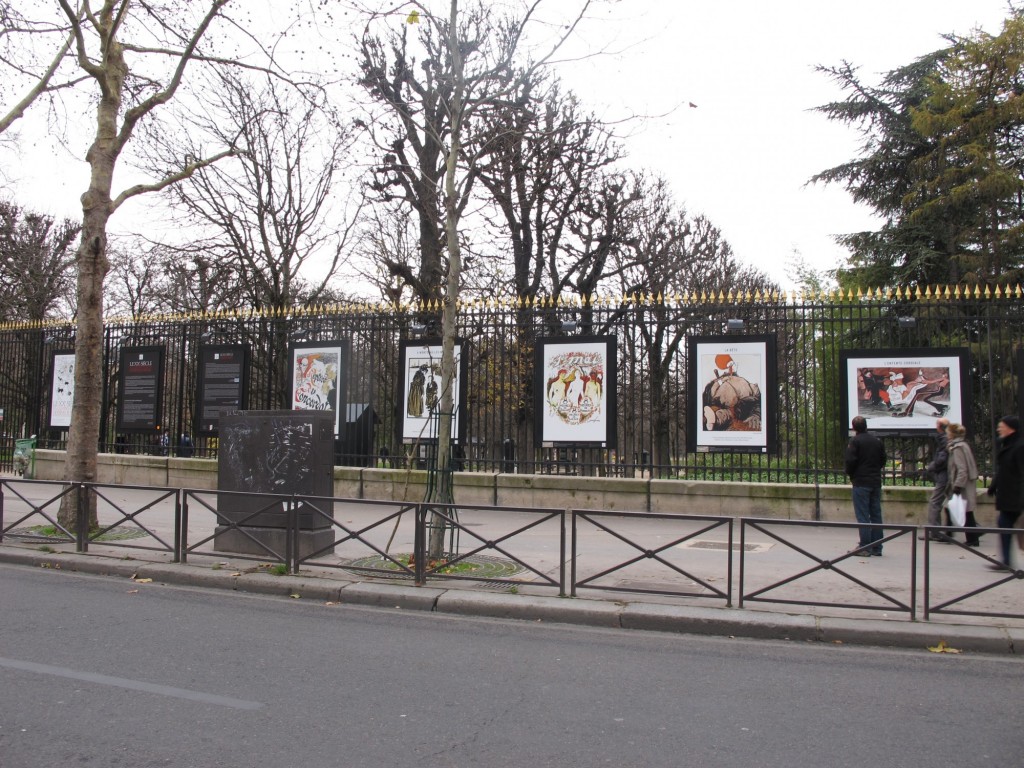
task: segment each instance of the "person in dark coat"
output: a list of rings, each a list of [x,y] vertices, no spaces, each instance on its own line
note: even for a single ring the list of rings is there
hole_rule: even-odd
[[[881,494],[882,484],[882,470],[887,461],[884,445],[878,437],[868,432],[866,419],[862,416],[855,416],[851,424],[854,434],[847,447],[845,457],[845,471],[851,480],[854,509],[857,520],[862,526],[882,524]],[[881,528],[860,527],[859,532],[860,537],[859,546],[854,551],[863,556],[881,556],[883,532]]]
[[[941,526],[941,513],[947,497],[948,474],[947,465],[948,459],[946,430],[949,424],[949,420],[945,418],[939,418],[936,422],[937,435],[935,449],[931,462],[927,465],[926,470],[931,474],[934,484],[933,489],[929,497],[927,511],[927,526]],[[935,532],[930,532],[929,536],[934,540],[940,540],[940,536]],[[918,538],[924,538],[924,534]]]
[[[997,528],[1014,528],[1024,509],[1024,438],[1020,431],[1020,419],[1014,415],[1006,415],[1000,420],[996,429],[999,440],[999,445],[995,465],[995,474],[991,483],[987,490],[988,495],[995,497],[995,505],[998,513]],[[1012,534],[1000,533],[1001,555],[1000,564],[993,564],[988,567],[997,570],[1004,570],[1010,566],[1010,553],[1012,541]]]

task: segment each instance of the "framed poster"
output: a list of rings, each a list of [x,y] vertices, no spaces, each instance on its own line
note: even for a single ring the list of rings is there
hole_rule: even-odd
[[[843,430],[849,431],[852,418],[858,415],[866,417],[869,429],[888,433],[932,435],[936,419],[944,416],[954,423],[962,423],[970,429],[971,411],[970,407],[969,352],[966,348],[929,349],[893,349],[840,351],[843,387],[841,402]]]
[[[250,350],[248,345],[201,345],[199,351],[198,384],[196,414],[196,434],[210,436],[218,436],[220,418],[225,413],[248,409],[248,391]]]
[[[340,437],[342,428],[342,413],[345,403],[343,387],[346,359],[346,343],[340,340],[295,343],[290,346],[291,379],[290,400],[292,410],[329,410],[335,413],[335,438]]]
[[[688,376],[689,380],[687,446],[689,452],[748,452],[767,453],[775,449],[777,430],[777,394],[775,337],[770,335],[693,336],[688,339]]]
[[[609,335],[550,338],[538,340],[535,351],[535,377],[534,381],[535,403],[535,442],[538,447],[565,445],[611,448],[617,443],[617,357],[616,336]]]
[[[75,354],[73,350],[56,350],[52,353],[51,366],[50,399],[49,428],[65,429],[70,428],[74,395],[75,373]]]
[[[124,347],[120,352],[119,381],[119,392],[117,412],[117,430],[124,432],[155,432],[161,430],[164,361],[165,349],[161,346]]]
[[[408,442],[436,439],[434,417],[442,397],[441,359],[443,348],[441,338],[402,340],[400,347],[401,390],[398,395],[403,441]],[[456,339],[454,348],[455,364],[455,377],[453,395],[454,412],[451,439],[457,442],[464,442],[464,420],[462,416],[462,406],[466,401],[467,363],[464,340]]]

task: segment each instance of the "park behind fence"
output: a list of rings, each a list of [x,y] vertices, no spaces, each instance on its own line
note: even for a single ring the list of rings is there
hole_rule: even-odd
[[[961,368],[965,422],[983,474],[990,471],[995,420],[1020,409],[1024,327],[1020,289],[958,288],[854,292],[813,295],[633,296],[615,298],[475,301],[460,306],[457,331],[465,358],[454,469],[469,471],[659,477],[754,482],[841,483],[852,377],[843,365],[851,355],[907,363],[951,352]],[[243,406],[251,411],[290,408],[294,349],[340,348],[336,385],[340,414],[334,464],[356,466],[425,466],[430,440],[409,439],[403,351],[438,336],[440,307],[365,305],[298,308],[288,313],[220,313],[107,321],[103,343],[105,379],[101,413],[101,452],[174,456],[216,457],[216,431],[203,430],[201,363],[209,350],[242,349],[247,357]],[[39,448],[65,448],[68,389],[59,380],[74,343],[74,326],[61,323],[0,326],[0,469],[11,470],[15,439],[37,435]],[[594,338],[610,338],[617,364],[614,378],[603,381],[616,406],[604,415],[607,441],[545,440],[541,415],[549,406],[535,351]],[[763,345],[767,363],[762,383],[764,439],[761,444],[696,444],[703,422],[703,381],[697,359],[705,347],[729,349],[752,342]],[[138,349],[160,358],[160,379],[149,423],[125,422],[122,365]],[[922,471],[930,457],[929,430],[893,430],[887,439],[891,459],[886,483],[927,484]],[[915,415],[919,424],[932,422],[938,410],[922,404]]]

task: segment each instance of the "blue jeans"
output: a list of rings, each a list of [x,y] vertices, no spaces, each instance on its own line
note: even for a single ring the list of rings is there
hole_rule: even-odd
[[[858,523],[865,525],[882,523],[881,496],[881,487],[872,487],[854,486],[852,490],[855,515]],[[883,547],[877,542],[883,538],[883,531],[879,528],[860,527],[859,532],[859,543],[862,548],[871,545],[870,549],[865,549],[865,553],[880,555]]]
[[[998,511],[997,528],[1013,528],[1021,514],[1021,511]],[[1002,557],[1001,561],[1006,565],[1010,565],[1010,557],[1013,535],[1000,533],[1000,540]]]

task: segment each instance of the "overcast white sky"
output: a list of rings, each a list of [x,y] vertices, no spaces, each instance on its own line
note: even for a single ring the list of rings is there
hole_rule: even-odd
[[[809,110],[842,95],[825,75],[814,72],[815,64],[834,65],[845,59],[860,66],[866,80],[877,83],[878,75],[943,46],[942,33],[965,34],[977,27],[997,34],[1008,11],[1005,0],[862,0],[852,3],[793,0],[721,2],[681,0],[625,0],[607,11],[620,19],[615,24],[617,41],[644,40],[620,54],[587,62],[564,75],[588,102],[607,104],[610,116],[627,110],[655,115],[675,103],[695,103],[661,119],[653,119],[629,143],[633,166],[659,170],[691,213],[703,213],[722,230],[740,258],[781,277],[794,248],[815,268],[830,269],[845,260],[845,250],[835,244],[831,236],[875,226],[866,209],[853,204],[842,187],[804,186],[811,175],[856,156],[858,134]]]
[[[834,65],[845,59],[859,65],[866,80],[942,46],[944,32],[967,33],[977,26],[996,34],[1007,11],[1006,0],[861,0],[855,4],[788,0],[773,3],[748,0],[730,3],[652,0],[622,0],[602,7],[577,42],[584,51],[607,47],[614,52],[561,67],[561,76],[592,108],[612,120],[630,114],[659,115],[682,103],[673,113],[632,125],[628,146],[631,166],[661,172],[690,212],[706,214],[724,233],[742,260],[759,266],[784,283],[786,263],[795,249],[814,267],[828,270],[844,261],[846,253],[832,241],[832,235],[874,226],[866,209],[856,207],[840,187],[804,186],[813,174],[854,157],[858,144],[857,133],[808,110],[841,96],[834,84],[813,69],[818,64]],[[87,182],[87,170],[26,126],[19,155],[2,152],[6,180],[0,193],[14,196],[22,205],[59,216],[81,217],[79,197]],[[131,204],[112,221],[114,231],[139,229],[142,208]],[[561,0],[548,0],[549,13]]]

